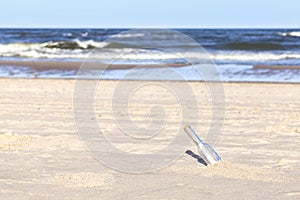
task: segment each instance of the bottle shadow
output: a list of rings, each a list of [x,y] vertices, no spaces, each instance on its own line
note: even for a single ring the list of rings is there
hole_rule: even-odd
[[[191,150],[187,150],[185,153],[194,158],[201,164],[204,164],[202,165],[207,166],[207,164],[204,159],[200,157],[200,156],[196,154],[192,151]]]

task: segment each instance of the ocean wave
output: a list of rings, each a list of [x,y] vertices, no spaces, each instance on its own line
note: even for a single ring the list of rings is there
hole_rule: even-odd
[[[66,41],[60,42],[53,42],[45,43],[44,47],[49,48],[66,49],[74,50],[75,49],[92,49],[99,48],[103,47],[107,45],[107,43],[103,42],[98,42],[91,40],[85,41],[81,41],[77,39],[70,42]]]
[[[70,42],[56,42],[34,43],[20,43],[0,44],[0,57],[36,58],[63,59],[101,59],[104,61],[111,61],[116,59],[122,63],[146,63],[157,62],[170,63],[187,62],[187,60],[199,60],[200,55],[198,51],[192,48],[186,48],[186,49],[175,46],[169,49],[169,52],[157,49],[140,49],[126,44],[101,42],[90,40],[86,41],[74,40]],[[229,50],[208,50],[208,54],[203,56],[203,60],[211,58],[217,63],[271,63],[276,61],[280,61],[280,63],[300,63],[300,52],[296,51],[251,51]],[[100,48],[99,51],[93,51],[94,48]]]
[[[81,34],[82,37],[86,37],[90,34],[88,32],[84,32],[82,33]]]
[[[35,43],[18,43],[0,44],[0,55],[2,56],[6,56],[7,54],[24,52],[29,51],[35,50],[38,51],[44,51],[47,49],[51,49],[72,50],[87,50],[96,48],[100,48],[105,46],[108,44],[105,42],[99,42],[91,40],[86,41],[74,40],[70,42],[66,41],[62,42],[55,42]]]
[[[107,43],[94,41],[92,40],[84,41],[75,40],[71,42],[56,42],[34,43],[18,43],[0,44],[0,57],[7,57],[30,58],[49,58],[53,59],[68,58],[86,58],[93,48],[100,48],[108,44]]]
[[[278,33],[280,34],[278,35],[285,36],[300,37],[300,31],[293,31],[291,32]]]

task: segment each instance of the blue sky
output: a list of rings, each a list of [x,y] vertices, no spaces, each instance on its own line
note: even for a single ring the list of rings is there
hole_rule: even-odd
[[[82,0],[5,0],[1,2],[0,23],[0,27],[98,27],[102,28],[123,27],[131,28],[148,27],[163,27],[167,28],[186,27],[262,27],[268,28],[283,27],[289,27],[300,28],[300,0],[246,0],[183,0],[179,1],[173,0]]]

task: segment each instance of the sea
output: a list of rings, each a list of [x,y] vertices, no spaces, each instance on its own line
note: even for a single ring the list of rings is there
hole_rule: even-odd
[[[183,73],[186,80],[199,80],[194,75],[192,63],[203,60],[201,53],[205,54],[205,59],[209,59],[209,63],[215,67],[221,81],[228,82],[267,82],[300,83],[300,29],[154,29],[132,29],[11,29],[0,29],[0,77],[7,78],[55,78],[72,79],[77,77],[77,69],[48,69],[36,71],[32,67],[26,66],[26,62],[49,62],[50,66],[52,61],[61,62],[80,62],[84,63],[90,60],[99,60],[103,63],[112,63],[120,65],[168,65],[177,64],[187,65],[176,67],[179,73]],[[121,79],[128,69],[113,69],[103,74],[103,79]],[[151,74],[155,70],[162,74],[161,79],[168,79],[168,73],[162,68],[143,69],[142,73]],[[4,63],[3,61],[12,61],[21,62],[25,61],[23,66]]]

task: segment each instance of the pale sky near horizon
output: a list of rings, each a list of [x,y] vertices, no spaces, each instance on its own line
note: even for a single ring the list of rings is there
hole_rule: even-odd
[[[170,0],[150,0],[146,1],[140,0],[86,0],[84,1],[74,0],[1,0],[0,27],[19,28],[42,27],[73,27],[82,28],[86,27],[105,28],[138,28],[143,27],[190,28],[201,27],[205,28],[222,27],[227,27],[232,28],[239,27],[248,28],[255,27],[270,28],[283,27],[300,28],[300,1],[296,0],[250,0],[246,1],[240,0],[186,0],[182,1]]]

